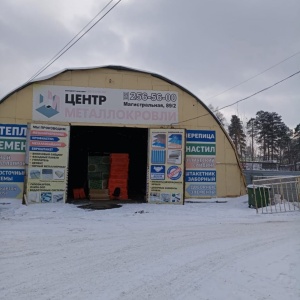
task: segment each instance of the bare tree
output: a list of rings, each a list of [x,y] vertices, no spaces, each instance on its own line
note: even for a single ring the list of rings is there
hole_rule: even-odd
[[[209,104],[208,107],[214,114],[220,122],[221,123],[223,127],[225,127],[227,122],[225,117],[221,111],[220,111],[218,107],[215,107],[211,104]]]

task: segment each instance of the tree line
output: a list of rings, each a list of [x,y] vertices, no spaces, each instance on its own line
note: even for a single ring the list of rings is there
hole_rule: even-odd
[[[259,110],[256,115],[244,124],[237,115],[232,115],[228,126],[225,125],[225,119],[222,113],[218,112],[217,118],[218,118],[227,131],[234,144],[241,161],[275,161],[281,165],[293,165],[296,171],[296,163],[300,163],[300,123],[294,128],[290,128],[282,121],[282,117],[277,112],[270,112]],[[208,108],[213,109],[212,104]]]

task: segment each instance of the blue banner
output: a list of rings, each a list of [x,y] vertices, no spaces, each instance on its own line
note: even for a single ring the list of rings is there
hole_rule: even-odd
[[[60,140],[58,137],[41,136],[40,136],[32,136],[31,135],[30,140],[45,141],[51,141],[56,142]]]
[[[59,150],[58,148],[54,147],[55,148],[51,147],[38,147],[33,146],[29,147],[30,151],[34,151],[47,152],[58,152]]]
[[[0,169],[0,182],[24,182],[25,170],[23,169]]]
[[[188,170],[190,171],[186,171],[185,181],[188,183],[189,182],[216,182],[216,171],[214,170],[205,171],[201,170]]]
[[[186,133],[186,141],[189,142],[206,142],[215,143],[216,141],[216,132],[212,130],[187,130]]]
[[[9,124],[0,124],[0,136],[3,137],[19,137],[26,138],[27,129],[27,125]]]

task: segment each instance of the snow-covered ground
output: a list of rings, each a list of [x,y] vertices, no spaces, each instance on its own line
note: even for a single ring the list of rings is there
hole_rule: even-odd
[[[188,203],[184,205],[126,204],[120,208],[90,211],[79,208],[72,204],[35,204],[27,206],[23,205],[17,200],[2,199],[0,207],[0,299],[6,300],[93,299],[163,300],[167,299],[202,300],[225,300],[300,299],[300,211],[272,214],[257,214],[255,209],[248,208],[247,195],[238,198],[226,199],[227,203]]]

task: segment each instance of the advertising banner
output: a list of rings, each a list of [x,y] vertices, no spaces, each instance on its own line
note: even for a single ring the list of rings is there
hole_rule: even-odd
[[[149,157],[148,159],[149,163],[148,186],[148,202],[153,203],[184,204],[184,167],[185,159],[184,161],[185,153],[185,129],[150,129],[149,134],[149,148],[148,153]]]
[[[217,196],[216,183],[216,135],[215,131],[209,130],[186,130],[186,162],[185,185],[186,196],[190,198],[213,197]]]
[[[40,121],[52,121],[93,123],[132,124],[148,124],[167,125],[178,122],[178,93],[173,91],[134,90],[98,88],[92,88],[65,86],[57,86],[35,85],[33,89],[33,120]]]
[[[26,140],[27,125],[15,124],[0,124],[0,198],[7,198],[22,199],[25,174],[25,162]]]
[[[66,198],[69,146],[69,126],[38,124],[30,124],[27,140],[28,161],[27,174],[27,201],[30,203],[39,203],[60,202],[65,203]]]

